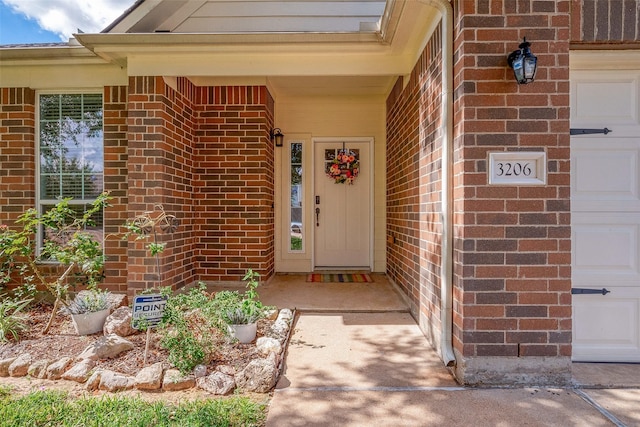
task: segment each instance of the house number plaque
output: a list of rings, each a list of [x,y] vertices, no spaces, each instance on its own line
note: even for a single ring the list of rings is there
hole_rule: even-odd
[[[494,152],[489,154],[489,185],[546,185],[546,152]]]

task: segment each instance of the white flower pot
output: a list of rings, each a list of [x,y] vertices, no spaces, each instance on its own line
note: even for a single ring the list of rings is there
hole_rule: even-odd
[[[250,324],[238,324],[228,325],[228,329],[230,334],[240,342],[245,344],[250,343],[256,338],[257,330],[257,323],[255,322]]]
[[[80,314],[72,314],[72,318],[73,324],[78,335],[87,335],[96,333],[102,331],[106,319],[110,313],[110,309],[108,308],[97,312],[92,312]]]

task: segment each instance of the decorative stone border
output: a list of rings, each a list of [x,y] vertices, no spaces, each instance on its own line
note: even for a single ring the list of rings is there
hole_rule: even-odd
[[[191,374],[183,375],[176,369],[171,368],[168,363],[159,362],[141,369],[134,377],[104,369],[94,369],[97,360],[114,357],[133,348],[133,343],[112,332],[99,338],[75,358],[65,357],[58,360],[35,359],[30,353],[0,360],[0,377],[21,377],[28,376],[39,379],[60,380],[60,379],[84,383],[87,390],[103,390],[111,392],[133,389],[145,391],[152,390],[177,391],[196,387],[217,395],[226,395],[237,389],[247,392],[266,393],[274,387],[278,379],[280,363],[282,361],[294,314],[289,308],[280,310],[274,323],[265,336],[256,340],[257,353],[262,357],[252,360],[243,370],[236,372],[232,366],[220,365],[216,366],[214,371],[209,373],[204,365],[197,366]]]

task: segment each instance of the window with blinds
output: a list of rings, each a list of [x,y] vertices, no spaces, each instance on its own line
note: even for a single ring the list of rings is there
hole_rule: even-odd
[[[101,93],[79,93],[75,94],[40,94],[38,98],[38,115],[39,131],[37,144],[39,160],[38,177],[38,212],[45,212],[62,198],[71,198],[70,204],[80,212],[103,191],[103,173],[104,169],[103,150],[103,102]],[[103,226],[101,215],[97,215],[93,229],[88,231],[98,234],[101,238]],[[41,230],[41,243],[46,238],[47,230]]]

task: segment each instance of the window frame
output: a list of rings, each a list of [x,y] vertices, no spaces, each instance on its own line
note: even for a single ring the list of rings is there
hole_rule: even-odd
[[[86,89],[50,90],[37,90],[35,94],[35,133],[34,137],[35,153],[35,208],[40,217],[43,213],[43,206],[50,205],[54,205],[60,201],[60,199],[42,199],[41,176],[41,152],[40,148],[41,144],[41,96],[46,95],[101,95],[102,123],[102,188],[100,192],[104,192],[104,149],[105,145],[104,134],[104,91],[100,88],[88,88]],[[74,198],[68,202],[70,206],[87,206],[94,202],[97,198],[84,198],[82,199]],[[39,228],[36,234],[36,248],[37,254],[41,252],[43,245],[43,230]],[[102,228],[103,236],[105,224],[103,215]],[[57,262],[53,260],[43,262],[53,263]]]
[[[287,253],[292,254],[305,254],[307,246],[306,241],[308,238],[305,231],[306,226],[305,222],[306,216],[306,200],[304,188],[305,182],[305,144],[303,140],[293,139],[286,144],[287,150],[287,157],[288,169],[287,178],[287,215]],[[292,212],[291,197],[293,186],[291,179],[291,171],[294,164],[292,161],[293,145],[300,145],[301,152],[300,165],[302,169],[300,188],[300,192],[299,196],[302,222],[301,223],[301,249],[298,250],[292,249],[291,240]]]

